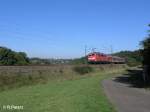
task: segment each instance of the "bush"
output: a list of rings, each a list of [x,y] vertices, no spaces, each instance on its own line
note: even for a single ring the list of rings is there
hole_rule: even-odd
[[[74,71],[79,74],[82,75],[87,74],[85,73],[89,73],[93,71],[93,68],[89,66],[75,66],[74,68],[73,66],[73,71]]]

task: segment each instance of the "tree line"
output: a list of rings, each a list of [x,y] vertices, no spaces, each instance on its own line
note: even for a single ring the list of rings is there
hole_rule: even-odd
[[[4,47],[0,47],[0,65],[25,65],[29,64],[29,59],[26,54],[27,53],[21,52],[16,52],[8,48]]]
[[[26,54],[27,53],[21,52],[16,52],[11,50],[11,49],[4,47],[0,47],[0,65],[43,65],[60,64],[87,64],[87,57],[83,57],[75,59],[50,59],[34,58],[28,58]],[[131,66],[135,66],[140,65],[142,64],[142,60],[143,60],[141,53],[140,55],[140,50],[135,50],[137,51],[122,51],[112,54],[113,55],[125,58],[128,65]]]

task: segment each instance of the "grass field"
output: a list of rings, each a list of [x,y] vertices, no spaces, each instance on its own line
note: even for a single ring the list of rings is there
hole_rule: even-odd
[[[49,82],[45,84],[41,84],[26,86],[10,90],[6,90],[2,92],[0,92],[0,112],[7,112],[11,111],[16,112],[45,112],[115,112],[115,110],[111,104],[110,104],[105,95],[103,91],[103,89],[101,85],[101,81],[106,78],[111,77],[114,75],[118,74],[124,70],[120,69],[113,69],[109,71],[107,70],[102,71],[102,72],[98,71],[91,73],[87,75],[81,76],[77,78],[70,79],[58,81],[59,80],[49,81]],[[11,109],[13,110],[3,109],[4,108],[2,107],[6,105],[8,105],[23,106],[23,110],[17,110]]]

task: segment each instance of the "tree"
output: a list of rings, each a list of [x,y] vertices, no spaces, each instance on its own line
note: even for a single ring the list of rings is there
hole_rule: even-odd
[[[143,42],[142,40],[143,51],[142,55],[143,53],[144,62],[143,60],[144,67],[144,71],[149,82],[150,80],[150,34],[148,34],[148,36]],[[148,31],[149,33],[150,31],[150,30]],[[150,26],[150,25],[149,24],[149,26]]]
[[[0,47],[0,65],[25,65],[29,63],[29,60],[26,54],[27,53],[22,52],[18,52],[12,51],[12,50],[5,47]]]
[[[143,42],[143,46],[144,48],[143,52],[144,62],[143,63],[147,65],[150,65],[150,37],[146,38]]]

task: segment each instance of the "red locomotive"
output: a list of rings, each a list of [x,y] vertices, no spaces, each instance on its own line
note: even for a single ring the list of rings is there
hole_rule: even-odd
[[[91,63],[114,63],[116,64],[119,63],[117,64],[121,63],[125,63],[125,59],[123,58],[122,58],[115,56],[108,55],[101,53],[97,52],[93,52],[93,53],[88,54],[87,59],[88,57],[88,62]]]

